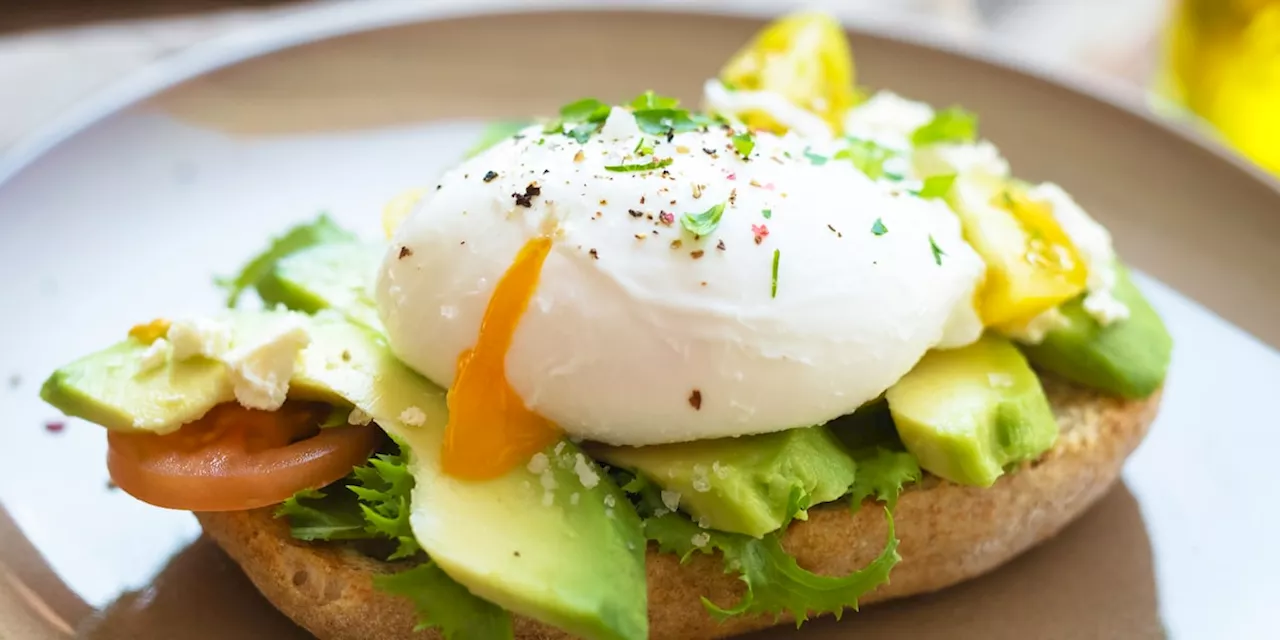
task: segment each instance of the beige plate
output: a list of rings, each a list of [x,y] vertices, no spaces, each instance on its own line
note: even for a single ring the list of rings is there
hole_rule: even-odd
[[[618,101],[649,87],[695,100],[702,80],[761,24],[757,17],[641,11],[445,16],[437,7],[370,13],[347,5],[247,33],[148,72],[0,163],[0,363],[6,434],[0,452],[0,634],[4,638],[291,638],[304,636],[263,601],[229,561],[202,538],[191,515],[153,509],[107,489],[102,430],[74,420],[58,435],[44,429],[57,414],[37,399],[38,384],[56,365],[115,340],[136,320],[212,309],[220,302],[210,276],[232,271],[271,234],[322,209],[373,236],[381,203],[406,187],[428,183],[474,139],[479,118],[545,113],[583,94]],[[1280,442],[1275,403],[1280,387],[1280,191],[1226,154],[1120,106],[977,57],[854,31],[860,81],[940,104],[961,103],[981,114],[984,134],[1001,146],[1020,176],[1059,181],[1114,232],[1121,252],[1149,276],[1141,281],[1167,319],[1178,343],[1162,417],[1110,496],[1059,537],[987,577],[935,595],[870,609],[774,637],[1114,637],[1272,637],[1280,558],[1274,551],[1280,476],[1269,468]]]

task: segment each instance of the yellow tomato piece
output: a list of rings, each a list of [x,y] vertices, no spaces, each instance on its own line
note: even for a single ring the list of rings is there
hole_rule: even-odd
[[[1073,243],[1054,218],[1050,204],[1030,199],[1023,189],[1004,181],[988,184],[970,179],[960,181],[953,189],[953,206],[961,220],[965,237],[987,264],[986,280],[978,295],[978,310],[985,325],[999,328],[1022,326],[1036,316],[1081,294],[1086,286],[1087,269]]]
[[[411,213],[427,191],[422,188],[414,188],[401,193],[385,205],[382,216],[382,225],[386,236],[389,240],[398,228]]]
[[[836,133],[841,133],[845,114],[855,101],[853,56],[842,26],[832,17],[823,13],[801,12],[784,17],[770,24],[732,58],[721,71],[720,79],[734,89],[772,92],[780,94],[796,105],[819,115],[831,125]],[[740,115],[748,126],[779,131],[782,126],[766,113],[751,111]]]
[[[170,327],[170,320],[159,318],[148,323],[136,325],[129,330],[128,335],[133,338],[144,344],[150,345],[162,337],[166,337]]]

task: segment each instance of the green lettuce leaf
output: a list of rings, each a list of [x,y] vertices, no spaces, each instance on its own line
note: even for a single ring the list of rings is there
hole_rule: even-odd
[[[387,575],[375,576],[373,580],[375,587],[385,592],[407,598],[413,602],[419,617],[418,631],[430,628],[437,628],[446,640],[500,640],[513,638],[513,629],[511,615],[501,608],[478,597],[453,580],[433,562],[428,561],[405,571]]]
[[[280,260],[294,253],[316,245],[334,242],[347,242],[356,240],[354,234],[337,226],[327,214],[321,213],[315,221],[295,226],[282,235],[274,239],[268,248],[249,262],[234,278],[219,278],[215,282],[228,291],[227,306],[232,309],[236,306],[241,295],[246,289],[255,287],[270,276]]]
[[[393,454],[377,454],[346,478],[325,491],[303,490],[277,507],[276,516],[287,518],[293,537],[305,540],[390,540],[398,544],[387,560],[420,557],[421,549],[409,525],[410,496],[414,481],[402,456]],[[512,638],[511,617],[503,609],[476,596],[449,577],[428,559],[406,571],[374,578],[374,585],[383,591],[411,599],[419,615],[418,629],[437,628],[445,638],[460,640],[483,640]]]
[[[390,557],[391,560],[412,557],[421,550],[410,526],[410,494],[415,482],[403,458],[396,455],[380,454],[369,460],[366,466],[358,467],[353,471],[354,482],[347,487],[358,497],[366,523],[366,529],[372,536],[381,536],[397,541],[397,548]]]
[[[515,135],[520,131],[534,123],[528,120],[493,121],[486,125],[479,138],[467,152],[464,157],[468,159],[480,154],[500,142]]]
[[[874,446],[850,452],[856,463],[855,480],[849,492],[854,510],[858,509],[866,498],[873,496],[892,510],[905,485],[920,480],[923,475],[918,460],[913,454],[903,450],[896,450],[880,446]]]
[[[403,458],[399,455],[377,454],[363,466],[355,468],[351,475],[326,491],[309,489],[299,492],[278,507],[274,515],[288,519],[293,537],[305,540],[337,540],[382,539],[398,543],[388,561],[416,556],[421,549],[409,526],[410,495],[414,482]]]
[[[737,615],[792,613],[799,627],[809,616],[830,613],[839,618],[847,607],[857,610],[859,598],[888,581],[891,570],[900,560],[892,515],[886,507],[885,512],[888,530],[885,548],[878,557],[862,569],[840,577],[821,576],[801,568],[782,546],[778,532],[757,539],[748,536],[701,529],[682,514],[669,513],[644,520],[646,536],[657,543],[661,550],[677,554],[684,562],[695,552],[710,553],[717,549],[723,556],[727,572],[739,574],[747,589],[742,599],[729,609],[722,608],[703,597],[703,604],[713,616],[722,621]]]
[[[299,492],[280,505],[275,512],[276,517],[287,517],[293,538],[310,541],[317,540],[347,540],[368,538],[365,519],[353,493],[341,491],[326,493],[320,490],[308,489]]]

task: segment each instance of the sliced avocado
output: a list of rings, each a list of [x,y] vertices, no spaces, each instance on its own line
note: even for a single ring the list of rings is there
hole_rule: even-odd
[[[168,433],[202,416],[216,405],[234,400],[233,385],[224,362],[199,356],[177,361],[160,353],[160,360],[147,367],[150,345],[131,337],[106,349],[82,358],[56,370],[42,385],[41,398],[67,415],[82,418],[112,430]],[[219,315],[219,321],[227,325],[231,334],[231,346],[256,343],[291,313],[279,311],[257,312],[230,311]],[[324,389],[309,388],[304,382],[291,389],[290,397],[340,403],[346,402]]]
[[[511,611],[547,622],[583,638],[640,640],[648,637],[644,556],[646,544],[636,511],[610,478],[568,440],[546,449],[545,469],[521,467],[494,481],[462,481],[440,473],[438,458],[447,418],[445,392],[394,359],[377,332],[336,317],[309,317],[294,313],[237,311],[225,315],[233,344],[250,342],[284,315],[305,323],[312,342],[301,353],[290,383],[289,396],[349,404],[363,410],[403,446],[415,479],[410,522],[420,545],[446,573],[475,594]],[[141,367],[145,346],[129,340],[81,360],[55,373],[45,385],[45,398],[63,410],[115,428],[131,428],[140,419],[169,432],[233,397],[224,364],[197,359],[133,376]],[[405,425],[402,414],[423,419],[420,426]]]
[[[194,358],[180,362],[170,362],[149,371],[143,371],[144,354],[150,346],[131,338],[59,368],[44,383],[40,392],[41,398],[67,415],[84,419],[112,430],[167,433],[201,417],[214,406],[233,399],[233,387],[222,362],[201,358]]]
[[[679,508],[708,528],[760,537],[781,527],[800,512],[814,505],[834,500],[845,494],[854,480],[855,464],[839,442],[825,427],[810,427],[759,435],[640,447],[599,446],[590,448],[592,455],[610,464],[639,474],[665,490],[679,493]]]
[[[282,304],[291,309],[312,313],[331,308],[342,313],[354,322],[380,331],[381,324],[372,293],[377,270],[387,249],[385,245],[354,242],[334,242],[318,245],[298,252],[281,259],[270,273],[258,282],[256,286],[259,296],[269,305]]]
[[[1076,299],[1062,306],[1060,310],[1066,319],[1066,325],[1049,330],[1041,344],[1020,346],[1029,361],[1037,367],[1060,375],[1079,384],[1128,398],[1143,398],[1152,394],[1163,382],[1171,360],[1172,340],[1162,320],[1132,281],[1126,269],[1117,264],[1118,276],[1114,296],[1129,308],[1130,317],[1103,327],[1086,312],[1080,299]]]
[[[545,469],[540,459],[491,481],[465,481],[443,474],[438,460],[447,419],[446,393],[397,361],[374,332],[343,321],[316,318],[312,345],[303,354],[303,367],[294,380],[308,386],[327,386],[367,413],[410,452],[410,465],[416,482],[411,501],[413,533],[429,556],[453,578],[477,595],[514,612],[544,621],[575,635],[589,638],[639,640],[648,637],[647,602],[644,556],[646,543],[635,509],[609,477],[567,439],[545,450]],[[404,424],[399,416],[413,406],[425,413],[425,422],[416,428]]]
[[[1055,444],[1059,429],[1039,380],[1020,352],[1006,339],[988,334],[973,344],[959,349],[931,351],[886,393],[891,415],[904,446],[919,459],[921,468],[948,480],[966,485],[990,486],[1010,464],[1036,458]]]

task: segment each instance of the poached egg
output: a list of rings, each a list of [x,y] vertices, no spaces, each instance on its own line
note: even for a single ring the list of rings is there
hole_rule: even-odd
[[[401,360],[450,392],[450,406],[472,406],[475,420],[511,419],[539,435],[513,453],[527,458],[553,439],[544,422],[574,438],[635,446],[762,433],[823,423],[852,412],[901,378],[930,348],[968,345],[983,331],[972,301],[985,269],[979,257],[963,239],[959,222],[942,201],[918,198],[897,185],[871,180],[848,161],[835,158],[840,142],[758,133],[748,137],[726,126],[659,136],[642,133],[630,111],[614,107],[600,131],[584,143],[532,127],[447,172],[397,229],[377,280],[377,302],[391,348]]]

